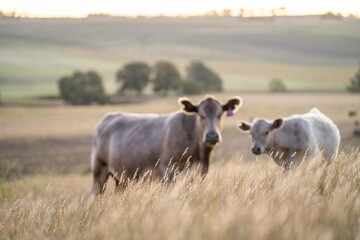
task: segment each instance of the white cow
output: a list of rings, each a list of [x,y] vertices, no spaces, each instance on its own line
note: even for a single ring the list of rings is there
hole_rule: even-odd
[[[249,132],[252,138],[253,143],[252,148],[252,152],[257,155],[264,153],[271,155],[275,162],[287,169],[294,163],[298,163],[306,159],[314,159],[319,160],[324,159],[329,162],[337,156],[340,143],[340,135],[337,127],[332,120],[315,108],[312,108],[309,112],[301,115],[294,115],[284,119],[280,118],[272,121],[263,119],[255,119],[252,124],[241,122],[237,125],[242,131]]]

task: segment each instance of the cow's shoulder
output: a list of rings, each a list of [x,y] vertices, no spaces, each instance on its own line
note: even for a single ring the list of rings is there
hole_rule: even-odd
[[[307,119],[300,115],[296,115],[286,119],[284,122],[284,126],[280,129],[284,135],[283,140],[288,141],[290,148],[301,149],[307,148],[309,144],[312,144],[312,140],[313,136],[311,129],[311,124]]]
[[[190,139],[197,130],[197,116],[194,114],[187,114],[180,111],[170,114],[166,122],[166,127],[171,134],[179,136],[186,136]]]
[[[198,118],[197,115],[193,114],[188,114],[180,113],[179,116],[181,126],[185,132],[192,133],[194,133],[196,130],[197,126],[197,122]]]

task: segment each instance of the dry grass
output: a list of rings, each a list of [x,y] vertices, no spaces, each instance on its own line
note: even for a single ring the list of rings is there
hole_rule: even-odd
[[[328,167],[322,167],[317,170],[309,170],[305,165],[286,173],[273,163],[261,161],[250,163],[240,162],[233,160],[223,165],[213,165],[204,181],[192,178],[190,174],[180,177],[176,183],[165,185],[158,182],[133,182],[126,191],[113,193],[109,185],[104,196],[94,199],[87,196],[91,181],[90,176],[69,175],[65,177],[43,176],[32,176],[14,182],[0,183],[0,239],[177,239],[360,239],[359,221],[360,217],[360,150],[353,150],[347,154],[343,153]]]
[[[0,109],[0,239],[210,239],[360,239],[359,223],[360,219],[360,152],[354,146],[359,146],[359,139],[352,138],[353,120],[348,118],[348,110],[359,110],[360,96],[347,94],[247,94],[232,93],[216,96],[224,100],[233,95],[242,95],[245,106],[232,118],[225,118],[222,144],[216,149],[209,173],[205,180],[194,179],[189,175],[181,177],[176,183],[165,185],[158,182],[134,182],[123,192],[113,193],[111,180],[104,196],[94,200],[88,196],[92,181],[90,174],[85,171],[89,169],[90,143],[90,134],[94,126],[104,113],[111,111],[150,112],[165,113],[178,109],[177,98],[156,99],[146,103],[116,106],[71,107],[5,107]],[[339,127],[342,135],[343,152],[329,167],[311,171],[304,166],[285,173],[269,159],[263,158],[257,160],[249,153],[250,143],[248,136],[240,133],[235,129],[236,120],[250,120],[254,116],[270,118],[304,112],[315,105],[333,119]],[[64,176],[58,173],[70,173]]]

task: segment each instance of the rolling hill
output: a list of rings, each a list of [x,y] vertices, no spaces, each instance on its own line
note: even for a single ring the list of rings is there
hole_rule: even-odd
[[[176,64],[183,73],[187,64],[193,60],[202,60],[222,76],[226,90],[260,91],[267,90],[271,78],[282,78],[290,90],[313,91],[343,91],[356,70],[360,59],[360,20],[354,19],[324,21],[316,17],[280,17],[272,19],[249,20],[230,17],[152,18],[91,17],[82,19],[0,19],[0,87],[2,96],[6,98],[53,94],[57,93],[56,82],[61,76],[69,74],[74,70],[97,70],[105,80],[106,88],[109,93],[114,92],[116,87],[114,80],[115,71],[129,61],[145,61],[152,65],[159,60],[168,60]]]

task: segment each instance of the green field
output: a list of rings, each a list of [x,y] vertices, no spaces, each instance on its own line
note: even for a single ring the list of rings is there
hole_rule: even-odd
[[[21,98],[42,95],[57,94],[56,82],[61,76],[70,74],[75,70],[97,70],[104,79],[108,94],[116,91],[114,80],[114,73],[126,63],[132,61],[145,61],[152,65],[159,60],[170,60],[184,73],[186,65],[193,60],[202,60],[222,76],[226,90],[239,91],[266,91],[271,78],[282,78],[291,91],[343,91],[357,69],[360,58],[360,20],[344,19],[340,21],[322,21],[315,17],[297,18],[293,17],[271,21],[247,21],[236,18],[197,18],[179,19],[157,18],[150,19],[104,18],[74,19],[0,19],[0,90],[3,98]]]

